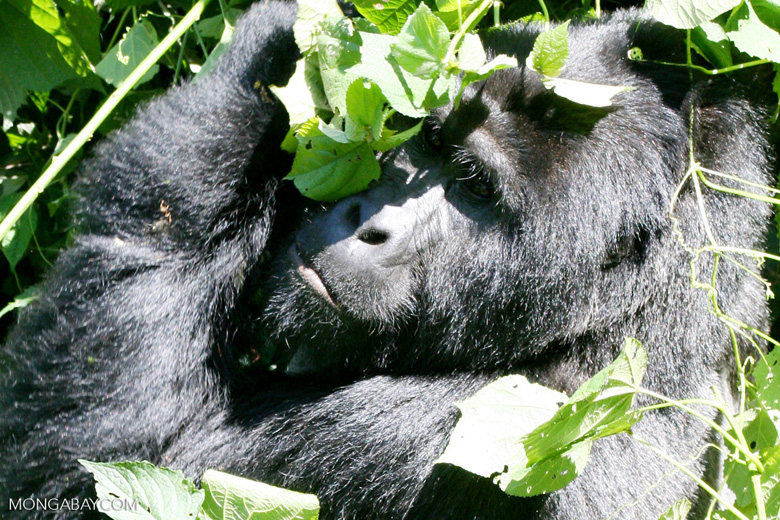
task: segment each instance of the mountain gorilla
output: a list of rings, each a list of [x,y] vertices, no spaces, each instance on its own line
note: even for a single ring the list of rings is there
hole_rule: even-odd
[[[763,102],[734,78],[708,79],[651,60],[685,62],[682,36],[632,11],[570,26],[571,55],[562,77],[596,83],[633,86],[606,109],[580,106],[545,89],[538,74],[523,65],[541,26],[516,25],[482,35],[491,52],[515,55],[521,65],[468,88],[458,109],[437,109],[418,138],[382,156],[383,178],[367,191],[326,207],[303,200],[283,178],[292,159],[278,148],[288,126],[285,110],[266,87],[287,82],[298,54],[291,32],[295,8],[286,4],[255,5],[240,23],[234,44],[211,74],[151,102],[127,125],[97,146],[78,181],[77,242],[61,256],[34,304],[25,310],[3,350],[0,413],[0,487],[5,508],[9,497],[70,498],[93,494],[92,479],[75,460],[145,459],[195,477],[210,467],[320,496],[323,519],[655,519],[676,500],[689,496],[697,519],[709,504],[692,481],[627,434],[596,442],[586,473],[561,491],[529,499],[506,496],[487,480],[433,461],[442,453],[458,414],[454,405],[502,374],[518,373],[568,394],[616,357],[627,335],[640,339],[650,354],[645,386],[675,398],[711,397],[713,387],[731,397],[733,360],[729,332],[709,310],[706,293],[691,288],[689,259],[668,217],[669,202],[689,163],[689,134],[698,160],[708,167],[765,183],[770,169]],[[700,420],[668,408],[651,413],[633,429],[636,435],[663,449],[709,483],[718,482],[721,463],[714,432]],[[761,248],[769,208],[738,197],[707,191],[704,195],[708,220],[720,243],[745,248]],[[723,262],[719,272],[719,302],[734,317],[758,327],[765,327],[766,309],[761,283]],[[704,244],[705,235],[691,184],[683,189],[676,209],[680,233],[690,245]],[[646,62],[631,61],[626,53],[638,45]],[[37,516],[72,517],[71,512],[38,512]]]

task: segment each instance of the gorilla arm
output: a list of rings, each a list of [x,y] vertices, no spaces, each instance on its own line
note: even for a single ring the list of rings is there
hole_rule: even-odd
[[[212,351],[225,345],[233,337],[230,328],[244,270],[256,260],[264,248],[273,215],[273,193],[285,166],[278,144],[287,130],[286,114],[264,86],[287,81],[298,53],[290,30],[295,17],[294,5],[255,5],[237,28],[236,42],[209,76],[174,90],[146,106],[131,122],[97,147],[96,157],[83,168],[77,217],[79,232],[75,246],[63,253],[41,289],[38,300],[25,310],[0,359],[0,460],[5,470],[0,477],[0,498],[36,496],[70,498],[84,495],[90,477],[79,469],[75,459],[82,457],[95,460],[146,459],[162,464],[159,454],[197,409],[208,406],[220,393],[215,374],[206,368]]]

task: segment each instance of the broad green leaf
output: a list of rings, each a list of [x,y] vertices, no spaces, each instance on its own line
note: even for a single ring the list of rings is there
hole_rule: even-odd
[[[475,70],[466,70],[463,75],[459,91],[454,97],[454,104],[457,109],[463,93],[468,85],[488,78],[495,71],[508,68],[514,68],[518,66],[516,58],[501,54],[497,56],[488,63],[485,63]]]
[[[706,22],[691,31],[691,39],[692,47],[702,56],[717,68],[729,67],[733,64],[729,40],[724,30],[719,24],[712,22]]]
[[[309,57],[297,62],[295,71],[285,87],[270,86],[270,90],[276,95],[285,107],[289,115],[291,126],[299,125],[315,117],[318,110],[326,110],[330,107],[322,101],[324,94],[316,94],[312,91],[315,90],[307,79],[307,65],[306,61],[313,58]]]
[[[299,144],[292,168],[286,179],[293,179],[296,186],[303,195],[318,201],[334,201],[364,190],[370,182],[379,178],[380,168],[373,151],[367,142],[353,143],[338,143],[326,136],[317,128],[313,128],[305,135],[298,135]]]
[[[762,491],[767,517],[773,519],[780,518],[780,447],[776,446],[761,453],[761,459],[765,467],[765,471],[761,474]]]
[[[340,116],[335,116],[328,125],[323,120],[318,120],[318,129],[325,135],[336,142],[343,143],[358,142],[364,139],[350,139],[345,130],[346,124],[345,119]]]
[[[0,112],[2,115],[2,129],[4,132],[10,129],[16,117],[17,110],[22,106],[27,96],[26,90],[15,81],[0,67]]]
[[[470,14],[478,8],[482,2],[479,0],[436,0],[437,14],[452,32],[457,31]]]
[[[386,102],[378,86],[370,82],[359,79],[352,83],[348,89],[346,96],[347,114],[345,131],[350,141],[376,140],[380,139],[384,121],[383,113]]]
[[[763,406],[767,408],[780,409],[780,364],[780,348],[776,347],[763,358],[758,361],[753,373],[755,379],[757,396]]]
[[[758,18],[769,27],[776,31],[780,31],[780,1],[776,0],[751,0],[750,4],[753,8]]]
[[[420,0],[357,0],[353,2],[359,13],[379,28],[382,33],[393,35],[398,34],[409,16],[414,12]]]
[[[550,30],[543,32],[536,38],[531,52],[527,59],[527,65],[534,70],[548,77],[554,77],[559,75],[563,68],[569,56],[568,37],[567,28],[569,23],[568,21]]]
[[[739,5],[741,0],[647,0],[646,7],[656,19],[668,25],[682,29],[691,29],[713,19],[719,15]]]
[[[465,71],[476,71],[486,63],[487,59],[486,54],[480,39],[476,34],[470,33],[465,34],[458,52],[458,68]]]
[[[596,107],[606,107],[612,105],[612,98],[618,94],[635,89],[635,87],[625,86],[617,86],[597,84],[552,77],[544,77],[542,81],[546,88],[552,90],[558,95],[566,98],[576,103]]]
[[[397,40],[393,36],[368,33],[361,33],[363,44],[361,48],[361,58],[360,63],[348,70],[352,73],[370,80],[379,86],[382,92],[393,108],[404,115],[415,118],[427,116],[428,112],[424,105],[425,99],[431,86],[431,81],[418,78],[413,76],[398,65],[390,54],[391,45]]]
[[[317,36],[317,52],[322,85],[328,101],[333,110],[343,115],[346,111],[346,93],[349,86],[359,77],[347,69],[360,63],[362,39],[361,34],[357,29],[356,24],[366,29],[373,30],[363,21],[353,21],[345,18],[331,24]]]
[[[12,270],[24,256],[37,226],[38,217],[37,212],[33,206],[27,211],[26,211],[0,241],[0,247]],[[5,217],[13,207],[22,197],[22,193],[15,193],[10,195],[0,198],[0,220]]]
[[[88,60],[66,26],[60,18],[56,6],[52,0],[3,0],[0,5],[0,70],[17,85],[26,89],[43,92],[50,90],[66,81],[87,76],[90,72]]]
[[[421,3],[414,13],[407,19],[398,36],[398,41],[392,47],[392,54],[399,65],[419,78],[430,79],[437,77],[445,65],[443,61],[447,53],[450,41],[450,34],[445,24],[430,9],[425,3]]]
[[[225,29],[225,20],[227,20],[228,24],[235,26],[237,20],[243,12],[243,10],[229,7],[224,18],[221,14],[200,20],[197,24],[198,31],[201,37],[208,38],[220,39]]]
[[[380,152],[384,152],[402,144],[415,135],[421,130],[423,122],[421,119],[416,125],[406,130],[397,133],[386,128],[383,128],[381,139],[370,144],[373,150]]]
[[[79,463],[92,473],[96,481],[96,491],[99,499],[110,501],[117,498],[131,504],[136,498],[138,502],[137,510],[101,510],[115,520],[155,520],[194,519],[200,510],[205,495],[204,491],[196,489],[193,482],[184,477],[181,471],[175,471],[165,468],[159,468],[146,461],[132,462],[100,463],[80,459]]]
[[[202,486],[206,494],[202,512],[208,519],[219,520],[317,520],[319,512],[319,501],[315,495],[301,493],[273,486],[209,469],[203,475]]]
[[[488,385],[466,400],[456,404],[461,416],[451,436],[448,446],[436,462],[456,465],[478,475],[489,478],[497,473],[501,473],[510,461],[523,451],[522,438],[535,428],[549,420],[567,398],[565,394],[528,381],[523,375],[504,376]]]
[[[343,13],[335,0],[299,0],[297,16],[293,29],[295,40],[301,52],[304,53],[313,47],[316,43],[319,24],[329,17],[343,18]]]
[[[105,56],[95,69],[96,73],[107,82],[118,87],[124,80],[140,63],[158,43],[157,34],[152,24],[147,19],[142,19],[131,27],[124,36]],[[139,85],[152,79],[159,70],[159,65],[155,64],[141,79],[138,83]]]
[[[15,299],[0,310],[0,317],[1,317],[16,309],[24,308],[37,298],[37,287],[31,286],[26,289],[20,294],[15,297]]]
[[[672,505],[658,520],[686,520],[692,506],[691,502],[687,498],[683,498]]]
[[[778,429],[777,424],[780,420],[780,412],[772,408],[768,411],[761,409],[753,409],[746,412],[741,418],[747,425],[742,432],[752,452],[761,454],[773,449],[778,445]],[[728,486],[734,492],[736,505],[742,509],[747,508],[756,502],[751,483],[751,472],[747,465],[730,457],[725,461],[724,472]],[[733,429],[730,434],[735,435]]]
[[[100,30],[101,20],[91,1],[85,0],[56,0],[56,5],[63,10],[65,23],[78,45],[84,52],[91,63],[96,63],[101,59]]]
[[[555,491],[564,487],[584,471],[592,445],[593,440],[586,440],[569,446],[564,450],[551,457],[535,463],[530,464],[522,455],[512,459],[508,465],[508,471],[497,476],[494,480],[506,493],[514,496],[527,497]]]
[[[647,355],[640,343],[631,338],[626,338],[624,349],[612,363],[578,388],[569,400],[560,408],[549,422],[541,426],[528,435],[525,441],[526,454],[530,463],[538,462],[573,444],[586,439],[593,439],[616,433],[611,424],[616,421],[626,429],[638,420],[639,416],[632,414],[631,409],[635,395],[634,387],[640,384],[647,366]]]
[[[730,15],[725,27],[728,36],[738,50],[757,58],[780,62],[780,35],[762,22],[758,17],[749,3],[744,3]]]

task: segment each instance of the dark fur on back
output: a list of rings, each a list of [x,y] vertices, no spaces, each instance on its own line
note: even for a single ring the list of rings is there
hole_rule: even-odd
[[[709,312],[706,293],[691,289],[689,260],[668,220],[668,203],[688,164],[690,114],[697,160],[706,166],[757,182],[767,183],[772,159],[761,98],[734,78],[691,78],[686,70],[628,60],[627,49],[640,45],[646,58],[682,61],[682,36],[631,11],[570,27],[572,55],[562,76],[583,81],[635,86],[607,109],[587,109],[553,95],[523,63],[540,28],[520,25],[484,35],[491,50],[517,55],[521,65],[467,90],[459,110],[441,109],[430,117],[430,132],[382,157],[384,176],[377,187],[322,211],[279,184],[292,162],[278,147],[287,129],[287,115],[265,86],[287,81],[298,53],[290,31],[295,9],[287,4],[255,5],[240,24],[234,45],[208,77],[175,89],[144,107],[130,123],[100,144],[79,179],[78,243],[62,254],[35,303],[25,310],[0,355],[0,509],[12,498],[92,496],[93,485],[76,458],[101,461],[145,459],[197,477],[210,467],[319,495],[325,519],[554,519],[597,518],[655,519],[683,495],[695,500],[693,519],[708,507],[694,483],[627,435],[597,441],[585,474],[561,491],[531,499],[508,498],[488,481],[448,466],[435,466],[457,417],[454,405],[503,373],[519,373],[569,393],[615,358],[627,335],[640,339],[650,357],[645,386],[674,398],[710,396],[712,386],[731,398],[733,362],[728,330]],[[676,410],[650,413],[634,430],[713,484],[720,476],[716,435],[702,422]],[[769,208],[743,199],[707,191],[707,216],[721,244],[761,249]],[[765,327],[766,306],[761,285],[741,270],[725,264],[719,274],[719,302],[729,314],[756,327]],[[340,306],[335,310],[296,275],[287,255],[294,241]],[[692,188],[684,188],[676,211],[685,240],[700,246],[705,239]],[[475,198],[463,173],[477,164],[497,191],[490,204]],[[244,362],[262,349],[272,348],[289,369],[272,372]],[[385,242],[368,241],[366,230],[384,233]],[[703,258],[699,272],[709,277],[710,262]],[[29,518],[30,512],[4,513],[4,517]]]

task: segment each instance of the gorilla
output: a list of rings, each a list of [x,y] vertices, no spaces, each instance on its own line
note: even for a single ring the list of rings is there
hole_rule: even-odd
[[[616,358],[627,336],[638,338],[648,350],[649,364],[643,385],[674,398],[735,396],[733,348],[728,330],[709,309],[707,293],[691,288],[691,258],[679,241],[699,247],[707,238],[692,184],[682,187],[672,226],[668,205],[689,164],[691,146],[703,166],[766,184],[772,165],[764,95],[741,76],[709,77],[657,62],[686,62],[683,36],[633,10],[570,25],[570,54],[562,78],[634,87],[605,108],[579,106],[546,89],[537,73],[523,65],[542,26],[521,23],[483,33],[489,52],[515,55],[520,65],[467,88],[459,106],[435,110],[419,136],[381,156],[382,178],[367,191],[327,206],[304,200],[283,178],[292,160],[279,146],[288,128],[287,113],[267,87],[286,83],[299,56],[292,32],[294,5],[268,2],[253,6],[239,24],[234,43],[209,76],[176,88],[145,106],[130,122],[95,147],[94,156],[80,169],[75,244],[62,253],[35,302],[21,313],[0,357],[0,495],[5,509],[13,497],[86,497],[95,492],[92,479],[75,460],[148,460],[196,478],[209,467],[319,496],[323,519],[655,519],[681,497],[694,502],[690,518],[701,518],[710,501],[689,478],[627,434],[597,441],[584,474],[560,491],[531,498],[508,497],[487,479],[433,461],[443,452],[457,417],[455,405],[501,375],[515,373],[568,394]],[[722,459],[714,431],[698,419],[670,408],[649,413],[632,430],[712,485],[719,483]],[[702,195],[708,223],[720,244],[761,249],[770,214],[766,205],[707,189]],[[718,302],[731,316],[761,329],[768,321],[763,288],[751,273],[721,261],[718,277]],[[71,512],[38,512],[40,518],[73,518]],[[709,278],[712,261],[702,257],[698,271]],[[633,46],[643,50],[643,62],[627,57]],[[4,518],[31,517],[31,512],[10,512]],[[712,409],[700,409],[709,418],[721,420]]]

